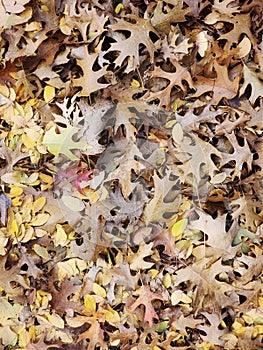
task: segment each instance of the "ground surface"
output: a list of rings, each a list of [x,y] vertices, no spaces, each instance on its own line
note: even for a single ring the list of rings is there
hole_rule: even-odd
[[[261,0],[235,1],[228,0],[106,1],[3,0],[0,4],[0,65],[0,125],[1,129],[0,170],[2,192],[0,196],[1,221],[0,236],[0,349],[76,349],[143,350],[196,349],[261,349],[263,340],[262,246],[263,150],[262,141],[263,117],[262,111],[263,27]]]

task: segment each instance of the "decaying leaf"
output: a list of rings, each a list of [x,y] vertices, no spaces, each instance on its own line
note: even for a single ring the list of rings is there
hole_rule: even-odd
[[[153,319],[155,318],[159,319],[152,304],[152,301],[157,299],[162,300],[163,300],[162,296],[156,293],[151,292],[149,286],[142,286],[138,291],[136,294],[140,296],[138,298],[130,307],[130,308],[133,312],[139,305],[144,305],[145,307],[145,312],[144,321],[148,322],[151,327],[153,324]]]
[[[0,5],[0,59],[0,140],[0,349],[129,350],[218,349],[261,349],[263,341],[263,299],[262,280],[263,200],[262,83],[263,77],[262,0],[244,1],[234,0],[98,1],[58,1],[1,0]]]

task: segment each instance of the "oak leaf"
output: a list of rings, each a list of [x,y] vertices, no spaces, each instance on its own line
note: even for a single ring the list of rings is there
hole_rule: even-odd
[[[107,66],[100,67],[100,69],[94,69],[94,65],[99,57],[99,53],[89,53],[87,45],[85,45],[71,50],[72,57],[76,58],[77,64],[82,70],[82,76],[78,78],[73,78],[73,86],[81,88],[79,95],[80,96],[88,97],[94,92],[107,87],[110,84],[104,83],[100,83],[98,80],[103,77],[107,74]]]
[[[56,279],[55,272],[53,272],[53,274],[49,280],[49,289],[52,296],[51,302],[50,303],[53,308],[58,314],[63,315],[67,310],[72,309],[76,310],[77,305],[78,304],[74,302],[69,300],[69,297],[75,293],[80,290],[81,286],[76,284],[79,278],[75,277],[70,280],[66,278],[62,280],[62,281],[58,287],[55,286]]]
[[[229,75],[228,68],[225,66],[219,65],[215,60],[214,64],[214,68],[216,72],[216,78],[214,79],[205,77],[200,75],[196,76],[196,81],[194,87],[196,88],[196,92],[191,96],[198,97],[207,92],[212,92],[213,96],[210,103],[217,105],[222,98],[231,99],[235,97],[238,92],[240,76],[236,76],[233,80],[230,80]]]
[[[20,264],[13,265],[9,269],[6,267],[7,263],[7,255],[5,256],[0,258],[0,270],[1,276],[0,287],[4,289],[4,291],[10,295],[12,295],[15,297],[19,296],[22,288],[28,289],[29,287],[28,283],[24,277],[20,274]],[[16,285],[18,286],[14,286],[14,283],[18,284]]]
[[[116,42],[112,44],[110,50],[119,52],[119,56],[115,59],[114,64],[118,67],[122,66],[123,63],[126,58],[130,58],[131,62],[126,69],[126,73],[136,69],[140,64],[141,58],[139,52],[140,43],[141,44],[145,45],[150,57],[152,63],[154,59],[154,53],[157,49],[156,44],[154,44],[150,37],[150,33],[153,33],[158,36],[158,34],[151,24],[149,20],[143,19],[131,15],[124,17],[128,19],[133,19],[136,23],[129,22],[124,19],[117,19],[116,23],[109,26],[110,29],[115,32],[122,31],[126,31],[130,32],[130,36],[126,39],[119,34],[115,33],[113,37]]]
[[[207,310],[212,313],[219,313],[222,307],[228,307],[237,303],[237,300],[233,299],[234,287],[226,282],[217,280],[216,276],[223,272],[230,273],[231,267],[223,265],[221,257],[213,263],[212,258],[199,256],[199,249],[195,249],[193,253],[198,256],[198,260],[190,266],[177,270],[175,284],[177,286],[184,282],[187,286],[187,291],[194,290],[192,297],[194,309],[198,312],[202,309]]]
[[[24,5],[28,3],[31,0],[20,0],[16,1],[12,0],[11,1],[3,0],[3,5],[6,11],[10,13],[20,13],[25,10],[25,9]]]
[[[179,206],[181,202],[181,190],[180,185],[178,188],[177,179],[173,180],[173,175],[171,171],[162,179],[161,180],[157,174],[153,176],[155,192],[153,197],[146,205],[143,212],[143,218],[147,225],[151,222],[158,222],[162,223],[166,222],[168,218],[170,218],[175,215],[178,211]],[[173,197],[168,198],[170,194]]]
[[[134,294],[139,296],[137,300],[129,307],[131,311],[134,311],[138,306],[143,305],[145,306],[145,312],[144,321],[149,323],[150,327],[152,327],[154,318],[158,319],[158,316],[152,304],[152,301],[157,299],[159,300],[163,300],[162,296],[156,293],[153,293],[148,285],[143,286],[138,289]]]
[[[153,85],[154,91],[156,88],[155,79],[158,78],[165,80],[169,82],[167,86],[163,89],[161,91],[153,92],[150,91],[149,97],[147,97],[147,101],[148,100],[160,99],[160,105],[169,108],[170,106],[172,89],[176,86],[180,88],[185,94],[187,90],[186,82],[190,88],[193,88],[194,86],[191,75],[187,68],[178,63],[175,59],[171,58],[171,62],[175,71],[171,72],[166,71],[159,67],[154,68],[153,72],[149,72],[149,76],[152,80],[151,84]]]
[[[99,321],[94,317],[94,318],[89,329],[80,334],[77,340],[77,342],[79,342],[86,339],[90,341],[89,342],[86,349],[89,350],[94,350],[99,343],[101,349],[103,350],[107,349],[106,348],[103,338],[103,331],[101,328]]]
[[[201,336],[203,340],[216,345],[223,346],[224,344],[224,340],[219,339],[228,332],[227,331],[226,329],[220,329],[220,323],[222,322],[222,318],[216,314],[214,313],[203,312],[202,315],[206,317],[209,323],[209,325],[197,325],[197,329],[201,329],[200,330],[206,334]]]
[[[152,18],[151,17],[151,22],[154,28],[163,33],[167,34],[170,32],[171,26],[174,23],[185,22],[186,18],[185,16],[190,12],[190,8],[183,8],[183,1],[181,0],[180,1],[174,2],[172,1],[173,5],[175,5],[172,9],[167,6],[167,10],[166,8],[164,13],[163,10],[165,3],[164,1],[158,1]]]
[[[243,74],[244,82],[239,92],[239,96],[242,96],[246,90],[249,85],[251,89],[251,94],[249,98],[250,102],[254,104],[257,98],[262,96],[263,83],[262,78],[262,76],[260,80],[260,76],[252,69],[249,66],[245,65],[243,67]]]
[[[56,127],[52,126],[45,134],[43,140],[43,144],[46,145],[49,152],[56,156],[60,154],[66,155],[70,160],[76,160],[79,158],[72,153],[72,149],[83,149],[88,145],[84,142],[79,141],[77,142],[73,141],[72,137],[78,132],[78,129],[69,125],[59,134],[56,133]]]

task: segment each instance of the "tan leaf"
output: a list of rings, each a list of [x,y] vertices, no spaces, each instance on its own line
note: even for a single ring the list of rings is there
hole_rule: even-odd
[[[101,78],[107,73],[107,66],[103,66],[101,69],[94,71],[93,66],[99,55],[96,53],[89,54],[87,46],[86,45],[78,48],[74,48],[71,52],[73,57],[77,59],[77,64],[81,67],[83,76],[73,79],[73,86],[82,88],[78,96],[90,96],[91,93],[107,87],[109,84],[105,83],[105,85],[97,81]]]

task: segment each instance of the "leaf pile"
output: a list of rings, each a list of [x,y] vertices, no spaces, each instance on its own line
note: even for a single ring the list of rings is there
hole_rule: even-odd
[[[1,68],[0,73],[0,175],[1,179],[0,210],[1,217],[0,238],[0,349],[56,349],[121,350],[218,349],[260,349],[263,345],[263,292],[262,288],[263,158],[262,154],[263,28],[262,0],[220,0],[112,1],[106,0],[64,1],[2,0],[0,7],[1,38],[0,43]]]

